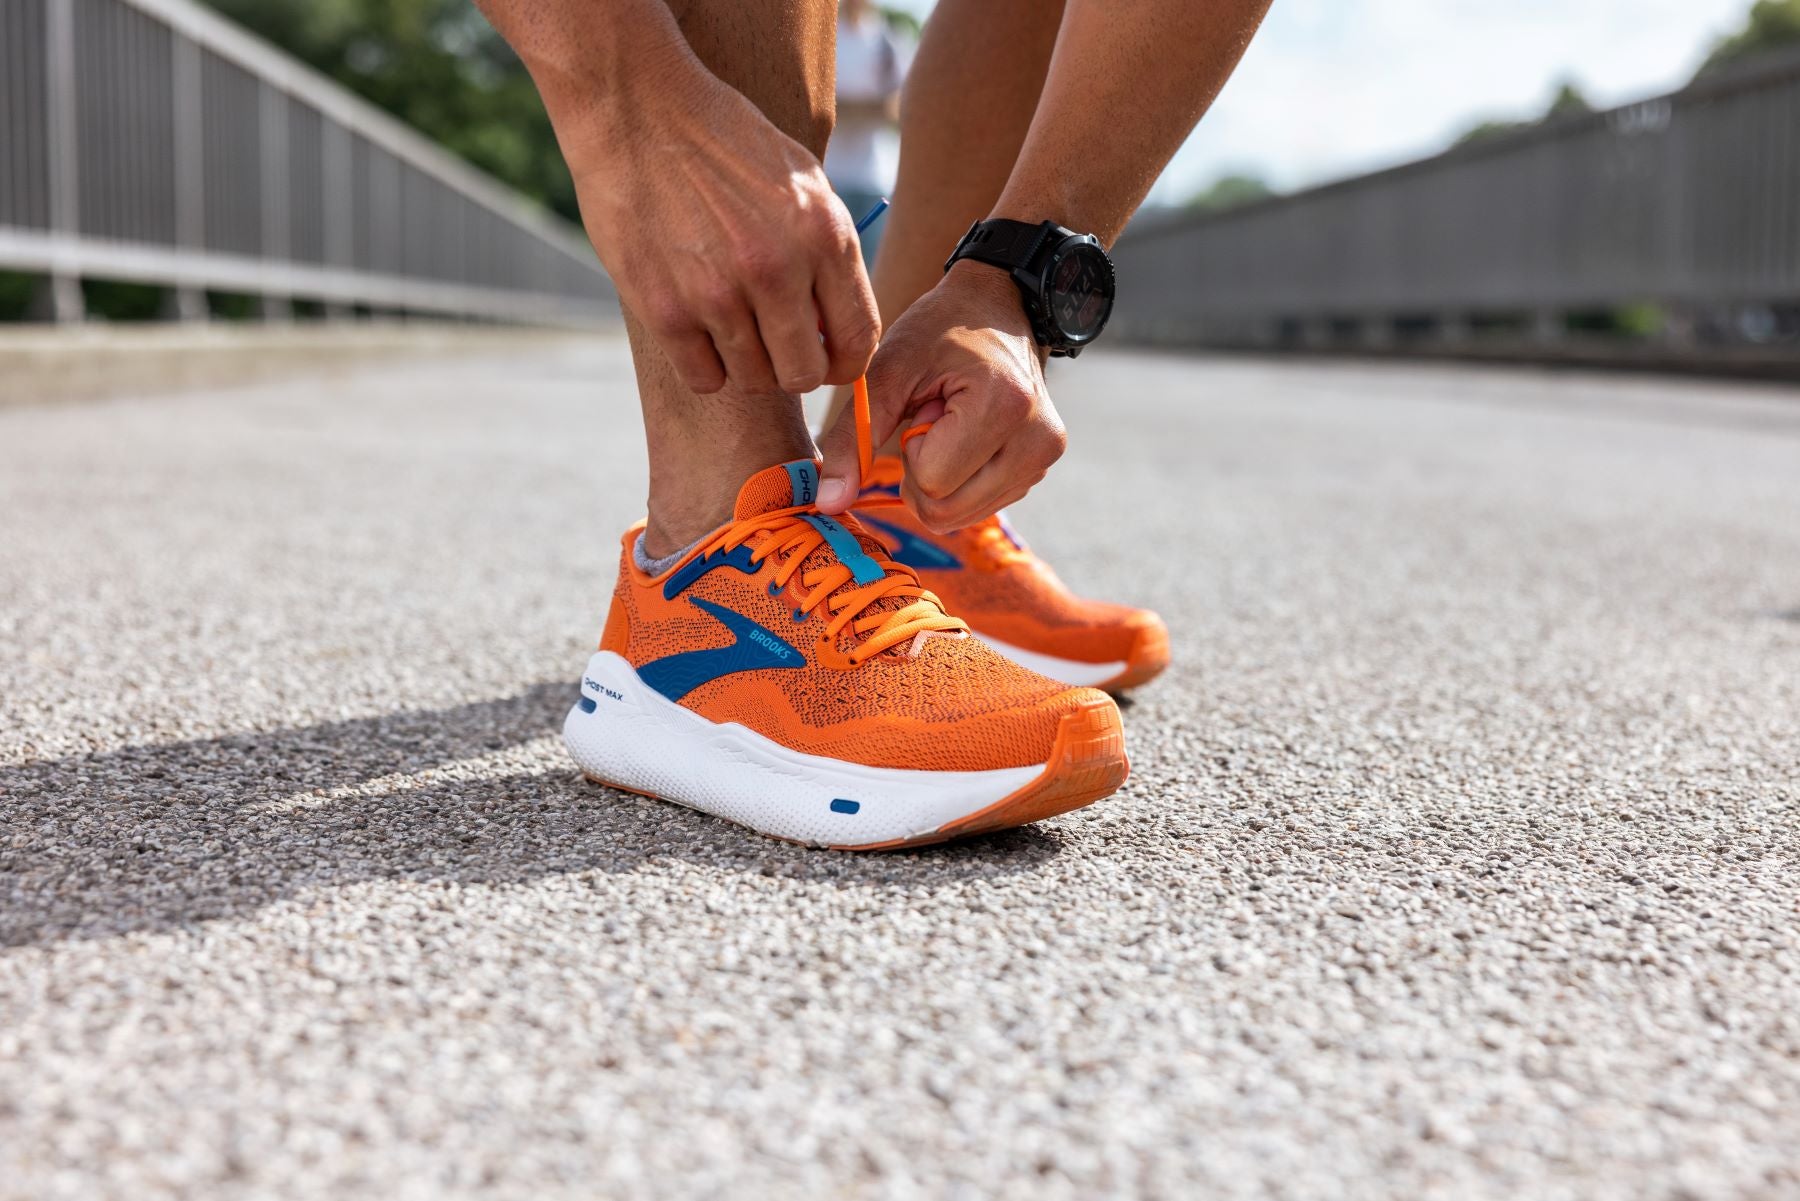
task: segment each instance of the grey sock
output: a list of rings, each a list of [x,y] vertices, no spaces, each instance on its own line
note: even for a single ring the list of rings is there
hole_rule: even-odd
[[[639,538],[633,543],[633,555],[636,566],[647,574],[654,576],[659,575],[670,568],[699,544],[699,540],[665,557],[653,560],[648,557],[644,548],[643,536],[640,532]]]

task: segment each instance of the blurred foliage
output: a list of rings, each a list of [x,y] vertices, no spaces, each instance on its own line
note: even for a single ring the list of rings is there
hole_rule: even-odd
[[[1222,212],[1274,196],[1276,192],[1262,179],[1252,175],[1237,173],[1222,176],[1207,188],[1190,198],[1185,205],[1190,209],[1211,212]]]
[[[167,292],[163,287],[153,284],[85,278],[82,282],[85,309],[91,317],[112,321],[155,321],[165,317]]]
[[[1661,306],[1650,302],[1640,302],[1623,306],[1615,310],[1615,323],[1617,330],[1622,336],[1641,339],[1653,338],[1662,333],[1667,323],[1667,314]]]
[[[1725,66],[1776,48],[1800,44],[1800,0],[1756,0],[1749,13],[1744,27],[1738,32],[1722,39],[1717,43],[1700,70],[1701,76]]]
[[[208,291],[206,296],[209,313],[213,319],[228,321],[246,321],[259,319],[261,315],[260,298],[253,295],[219,291]]]
[[[465,159],[570,220],[579,220],[574,188],[534,85],[517,57],[468,0],[206,0],[214,9],[322,72]]]
[[[43,277],[35,274],[11,271],[0,271],[0,322],[15,322],[24,320],[29,313],[43,283]]]
[[[1459,146],[1534,127],[1563,116],[1592,112],[1592,106],[1576,85],[1568,80],[1559,84],[1550,104],[1542,116],[1534,121],[1484,121],[1471,128],[1457,138],[1454,144]]]
[[[922,32],[922,22],[918,16],[911,12],[901,8],[883,5],[879,7],[879,11],[888,25],[898,31],[909,36],[916,41]]]
[[[84,279],[81,283],[84,310],[89,319],[112,322],[144,322],[162,320],[167,316],[167,290],[159,285],[99,279]],[[32,273],[0,271],[0,323],[22,322],[40,315],[33,312],[48,281],[44,276]]]

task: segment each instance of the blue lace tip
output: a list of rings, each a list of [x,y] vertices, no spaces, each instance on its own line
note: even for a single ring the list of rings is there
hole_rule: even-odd
[[[883,197],[856,223],[855,231],[859,236],[880,217],[890,205],[889,199]]]

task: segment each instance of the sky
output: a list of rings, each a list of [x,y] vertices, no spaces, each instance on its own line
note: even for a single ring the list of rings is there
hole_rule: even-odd
[[[1751,0],[1274,0],[1268,19],[1214,108],[1175,158],[1150,197],[1153,203],[1178,203],[1227,172],[1255,173],[1284,191],[1433,154],[1479,120],[1536,117],[1562,80],[1573,80],[1597,105],[1608,106],[1671,90],[1685,82],[1718,35],[1740,26]],[[921,12],[930,5],[917,0],[905,6]]]

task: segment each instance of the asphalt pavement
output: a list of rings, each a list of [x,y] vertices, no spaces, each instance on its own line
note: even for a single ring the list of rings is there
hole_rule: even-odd
[[[1794,389],[1501,369],[1191,358],[1098,351],[1054,373],[1072,450],[1014,521],[1075,587],[1160,609],[1174,630],[1175,666],[1124,710],[1135,775],[1115,799],[1035,827],[948,848],[866,857],[801,850],[679,808],[583,784],[555,737],[611,589],[617,532],[640,511],[646,474],[627,359],[617,340],[398,363],[188,394],[0,408],[0,1198],[595,1197],[1764,1198],[1800,1196],[1800,402]]]

